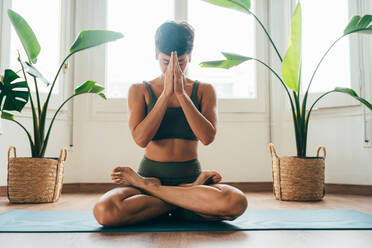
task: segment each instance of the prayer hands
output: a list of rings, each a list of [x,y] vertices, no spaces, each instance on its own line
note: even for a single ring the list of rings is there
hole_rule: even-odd
[[[174,79],[174,92],[176,95],[180,95],[184,94],[185,90],[184,89],[184,76],[183,72],[180,67],[178,60],[177,52],[176,51],[172,54],[174,55],[173,61],[174,61],[173,67]]]
[[[182,71],[178,62],[178,58],[176,50],[175,52],[171,52],[171,55],[170,60],[165,73],[164,88],[164,93],[166,96],[170,96],[173,94],[180,95],[184,94],[185,90],[184,89],[184,76],[183,71]]]
[[[174,63],[173,61],[174,59],[173,52],[171,52],[171,57],[165,73],[164,86],[164,87],[163,91],[166,96],[170,97],[174,92],[174,88],[173,84],[174,78],[173,67]]]

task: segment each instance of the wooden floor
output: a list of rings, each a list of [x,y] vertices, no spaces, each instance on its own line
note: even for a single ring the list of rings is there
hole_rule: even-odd
[[[277,248],[286,247],[315,247],[319,248],[324,247],[330,248],[335,247],[372,248],[372,231],[234,231],[232,232],[182,232],[136,233],[59,233],[25,234],[0,233],[0,246],[5,248],[14,247],[36,247],[40,248],[75,247],[87,247],[91,248],[100,247],[157,247],[161,248],[194,247],[200,248],[207,247],[213,248],[273,247]],[[372,214],[372,196],[360,196],[341,194],[327,194],[322,202],[293,202],[277,201],[271,192],[263,193],[246,193],[249,204],[248,209],[353,209],[367,213]],[[12,209],[57,210],[90,210],[101,194],[70,194],[64,193],[56,204],[44,204],[10,205],[5,197],[0,197],[0,213]]]

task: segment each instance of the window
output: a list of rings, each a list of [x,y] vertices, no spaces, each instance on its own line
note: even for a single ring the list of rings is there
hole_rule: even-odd
[[[59,67],[60,55],[60,0],[51,0],[47,1],[43,0],[11,0],[11,9],[18,13],[26,20],[33,30],[40,44],[41,48],[38,60],[35,66],[51,83]],[[18,56],[17,49],[20,52],[22,60],[27,61],[27,56],[19,39],[13,27],[11,27],[10,42],[10,49],[9,53],[10,67],[14,70],[19,70],[20,66],[17,60]],[[41,82],[38,84],[39,92],[48,93],[50,88],[45,86],[45,84]],[[56,94],[59,92],[59,88],[57,84],[52,92]],[[34,90],[34,83],[29,83],[30,88]]]
[[[192,56],[192,60],[189,66],[189,77],[202,81],[213,83],[216,89],[218,98],[256,98],[255,64],[253,61],[247,62],[228,70],[211,68],[202,68],[198,65],[203,61],[224,59],[223,55],[219,52],[229,52],[251,57],[256,57],[255,52],[255,27],[254,19],[249,15],[229,9],[218,7],[202,1],[189,1],[189,22],[195,29],[195,35],[194,50]],[[208,13],[207,17],[204,13]]]
[[[106,76],[107,95],[112,98],[118,98],[127,97],[129,87],[133,83],[149,80],[158,76],[160,72],[158,61],[155,60],[155,52],[154,37],[156,29],[165,21],[174,19],[176,10],[183,16],[188,16],[187,20],[195,29],[195,36],[194,49],[187,73],[190,78],[214,84],[219,98],[256,98],[255,64],[251,61],[227,70],[222,69],[200,68],[199,63],[209,60],[217,60],[223,58],[220,52],[224,51],[242,54],[248,56],[255,56],[255,31],[254,20],[248,15],[224,8],[219,7],[200,1],[189,0],[187,4],[174,5],[175,0],[150,1],[146,0],[131,2],[129,5],[126,1],[111,0],[107,2],[107,28],[124,33],[123,39],[108,46]],[[209,13],[207,17],[202,13]],[[220,16],[224,16],[223,20]]]
[[[127,97],[128,91],[131,84],[140,82],[144,80],[150,80],[158,76],[160,71],[159,65],[155,57],[155,48],[154,39],[156,28],[161,25],[164,21],[173,19],[174,4],[174,0],[151,1],[147,0],[130,1],[130,5],[127,1],[115,0],[109,0],[107,3],[107,29],[117,31],[124,34],[124,38],[109,44],[107,50],[106,79],[106,92],[108,97],[115,98]]]
[[[316,0],[310,1],[301,1],[303,26],[302,29],[302,64],[302,89],[306,91],[308,84],[315,69],[321,58],[334,41],[342,35],[344,29],[349,21],[349,7],[348,0],[328,0],[326,1]],[[351,83],[350,66],[350,44],[348,36],[336,43],[325,58],[317,71],[310,88],[310,92],[323,92],[331,90],[337,86],[344,87],[352,87]]]

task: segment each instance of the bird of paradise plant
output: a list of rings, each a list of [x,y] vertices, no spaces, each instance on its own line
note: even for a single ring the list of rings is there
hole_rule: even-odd
[[[344,32],[327,50],[315,68],[303,97],[301,95],[301,61],[302,15],[301,4],[298,3],[292,17],[290,34],[289,39],[289,46],[283,59],[267,30],[257,16],[250,10],[251,4],[251,0],[201,0],[219,6],[236,10],[247,14],[253,17],[258,23],[265,33],[274,49],[282,65],[282,77],[271,67],[259,59],[231,53],[222,52],[223,56],[227,59],[223,60],[201,62],[200,67],[222,68],[227,69],[240,64],[246,61],[253,60],[267,67],[276,77],[282,85],[287,93],[291,108],[296,139],[297,153],[297,157],[306,158],[306,150],[308,130],[310,115],[316,103],[325,96],[331,93],[338,92],[347,94],[362,103],[372,111],[372,105],[366,100],[360,97],[353,89],[338,87],[323,94],[315,100],[308,110],[307,105],[309,90],[315,75],[320,65],[333,46],[340,40],[348,35],[356,33],[372,34],[372,15],[354,16],[350,21],[344,30]]]
[[[14,82],[21,77],[17,73],[10,69],[6,69],[0,81],[0,106],[1,118],[14,122],[18,125],[26,132],[30,145],[32,157],[39,158],[44,157],[54,122],[59,112],[67,102],[76,96],[88,93],[96,94],[105,99],[107,98],[102,92],[105,88],[93,81],[87,81],[76,88],[73,94],[64,101],[55,112],[47,130],[46,127],[46,119],[50,100],[60,72],[67,60],[76,53],[86,49],[119,39],[123,37],[121,33],[104,30],[85,30],[80,32],[60,66],[51,84],[35,67],[40,49],[40,45],[35,34],[24,18],[14,11],[9,9],[8,15],[27,55],[29,61],[23,61],[18,52],[18,61],[20,65],[23,78],[22,81]],[[33,127],[33,137],[30,133],[15,117],[10,111],[17,111],[20,113],[29,100],[32,113]],[[40,96],[38,88],[38,80],[43,82],[50,88],[45,101],[41,106]],[[26,72],[32,77],[35,88],[36,102],[32,97]]]

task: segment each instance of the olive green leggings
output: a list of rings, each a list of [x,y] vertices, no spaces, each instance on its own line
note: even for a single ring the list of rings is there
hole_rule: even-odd
[[[200,164],[198,159],[194,159],[189,161],[177,162],[161,162],[152,160],[144,157],[141,162],[138,170],[138,174],[144,177],[155,177],[161,180],[162,185],[171,186],[176,186],[182,183],[190,183],[194,182],[201,172]],[[192,221],[206,221],[204,218],[191,211],[180,207],[175,209],[170,212],[158,217],[159,218],[174,218],[187,220]],[[147,193],[141,191],[145,194]]]

